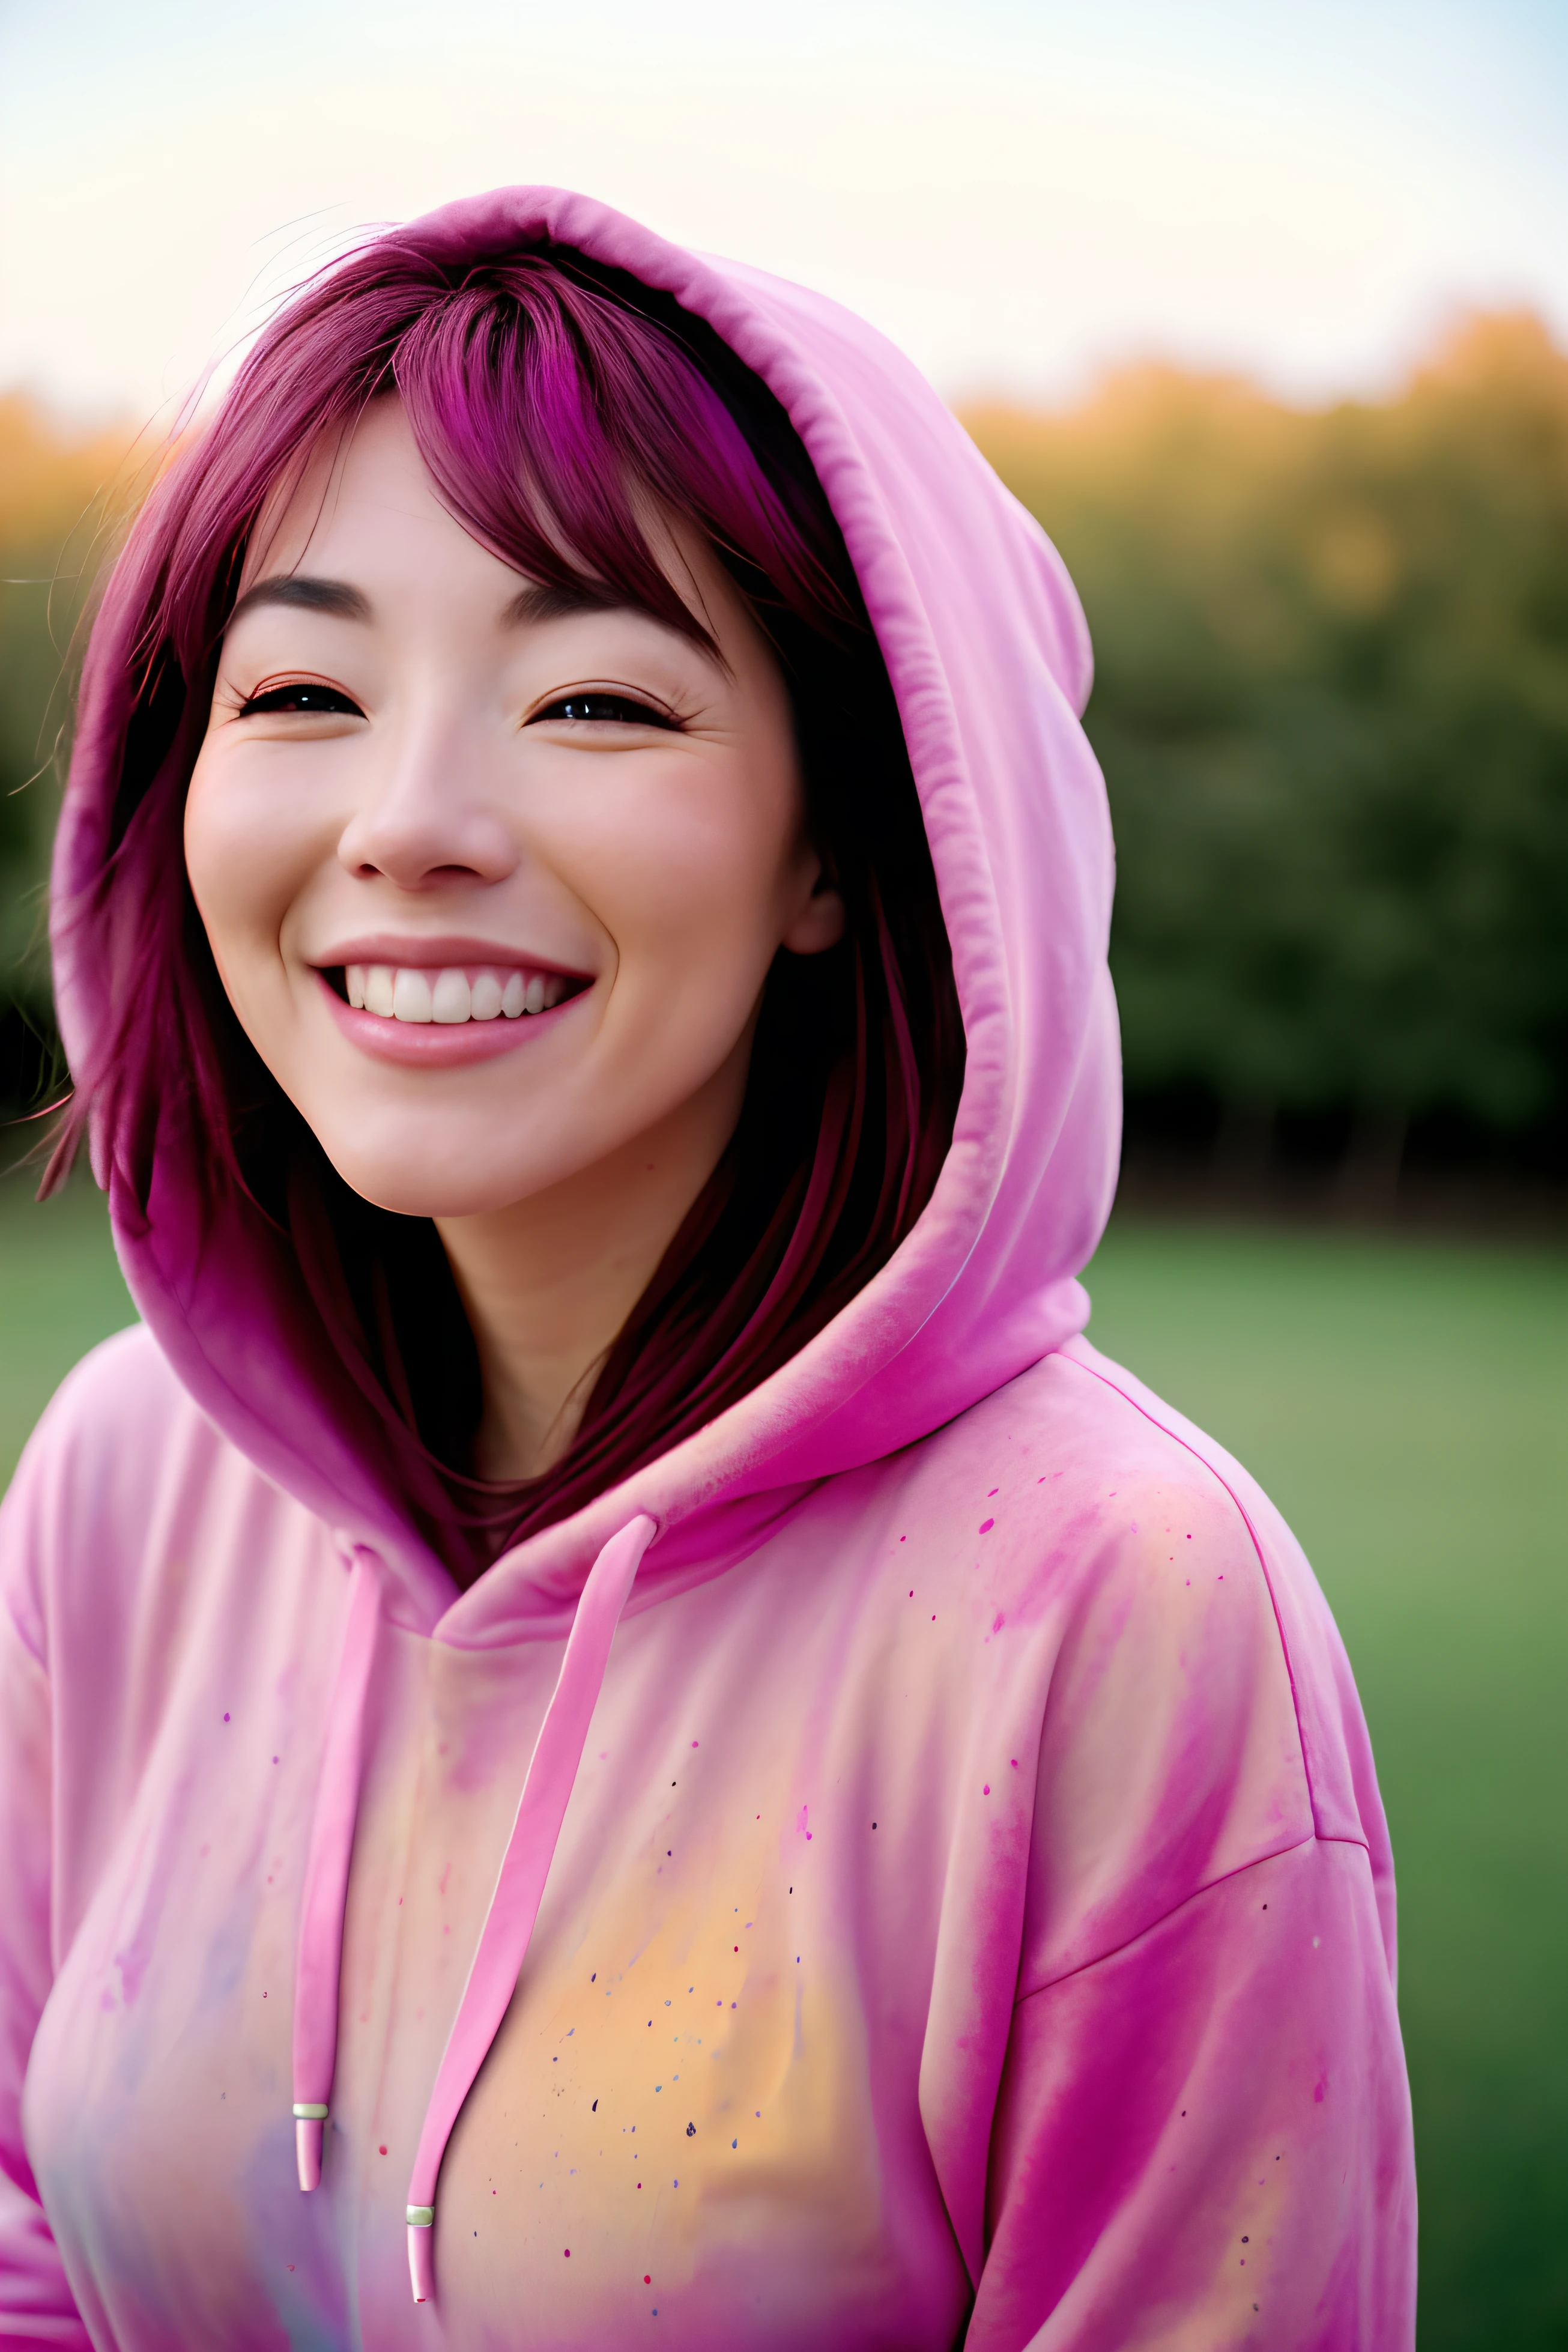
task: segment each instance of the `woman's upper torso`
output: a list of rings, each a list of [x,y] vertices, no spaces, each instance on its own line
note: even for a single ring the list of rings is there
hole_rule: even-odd
[[[112,1203],[144,1328],[89,1359],[46,1417],[6,1507],[0,1565],[0,1783],[12,1891],[0,1937],[0,2337],[109,2346],[616,2345],[659,2327],[687,2347],[1024,2345],[1406,2344],[1413,2229],[1407,2111],[1393,2006],[1391,1869],[1359,1708],[1326,1609],[1290,1535],[1235,1465],[1085,1345],[1081,1285],[1114,1182],[1119,1087],[1105,947],[1113,868],[1103,788],[1080,728],[1088,643],[1061,563],[918,377],[866,327],[798,289],[695,259],[583,199],[523,189],[454,207],[414,232],[451,255],[550,237],[661,288],[712,323],[789,412],[842,528],[898,698],[952,945],[967,1057],[953,1149],[915,1234],[844,1312],[748,1398],[591,1507],[514,1549],[460,1595],[369,1459],[353,1408],[308,1349],[297,1273],[259,1216],[203,1226],[177,1150],[161,1160],[146,1217]],[[411,2173],[545,1715],[559,1682],[587,1723],[517,1991],[443,2145],[434,2303],[412,2305],[402,2241]],[[67,909],[105,863],[126,663],[111,599],[96,642],[57,877]],[[300,2195],[292,2118],[301,2001],[337,2027],[323,2183]],[[633,1527],[641,1564],[597,1664],[562,1666],[580,1595]],[[85,1051],[102,1007],[66,927],[59,984],[68,1044]]]

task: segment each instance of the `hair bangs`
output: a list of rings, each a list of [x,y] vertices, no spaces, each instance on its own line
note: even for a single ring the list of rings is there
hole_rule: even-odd
[[[681,593],[648,534],[649,509],[695,524],[740,573],[755,604],[779,604],[818,630],[852,624],[853,608],[831,569],[762,470],[727,408],[664,329],[648,320],[629,338],[624,310],[538,257],[479,269],[418,318],[399,343],[390,372],[424,461],[451,512],[476,538],[532,582],[592,601],[629,604],[716,651],[711,635]]]

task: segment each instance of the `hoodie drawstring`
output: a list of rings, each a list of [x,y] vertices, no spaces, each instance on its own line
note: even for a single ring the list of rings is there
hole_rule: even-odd
[[[526,1954],[605,1673],[614,1633],[656,1522],[639,1514],[603,1546],[584,1584],[555,1688],[540,1727],[480,1938],[429,2101],[410,2186],[407,2219],[411,2276],[416,2303],[434,2297],[433,2234],[436,2182],[450,2132],[509,2005]],[[294,2116],[299,2186],[307,2192],[319,2187],[335,2063],[344,1916],[362,1765],[364,1722],[381,1613],[378,1567],[374,1554],[359,1546],[352,1556],[349,1607],[307,1857],[296,1982],[293,2036]]]
[[[351,1559],[350,1600],[307,1855],[295,1990],[292,2064],[297,2158],[300,2189],[313,2191],[320,2181],[323,2141],[335,2064],[342,1941],[348,1883],[360,1791],[365,1709],[380,1620],[380,1588],[374,1555],[356,1546]]]
[[[437,2179],[451,2130],[509,2006],[525,1958],[608,1664],[612,1639],[643,1557],[657,1528],[653,1517],[639,1514],[609,1540],[598,1555],[582,1591],[556,1685],[540,1727],[480,1937],[429,2101],[409,2187],[407,2218],[411,2277],[416,2304],[434,2297],[433,2239]]]

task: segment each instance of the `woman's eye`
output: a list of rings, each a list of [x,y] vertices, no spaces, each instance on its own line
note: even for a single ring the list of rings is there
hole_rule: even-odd
[[[266,688],[241,702],[239,717],[276,714],[337,715],[364,716],[359,706],[342,691],[316,682],[294,681]]]
[[[674,730],[678,723],[667,713],[628,695],[605,692],[578,692],[560,698],[535,712],[528,723],[536,724],[548,720],[584,723],[613,723]]]

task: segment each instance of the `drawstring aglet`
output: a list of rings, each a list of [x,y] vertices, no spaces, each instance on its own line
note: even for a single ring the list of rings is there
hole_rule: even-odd
[[[433,2251],[434,2205],[418,2206],[410,2204],[406,2209],[410,2270],[413,2298],[416,2305],[433,2299],[434,2289]]]
[[[295,2103],[292,2110],[296,2124],[297,2160],[300,2190],[309,2193],[319,2187],[322,2173],[323,2127],[329,2112],[328,2105],[318,2103]]]

